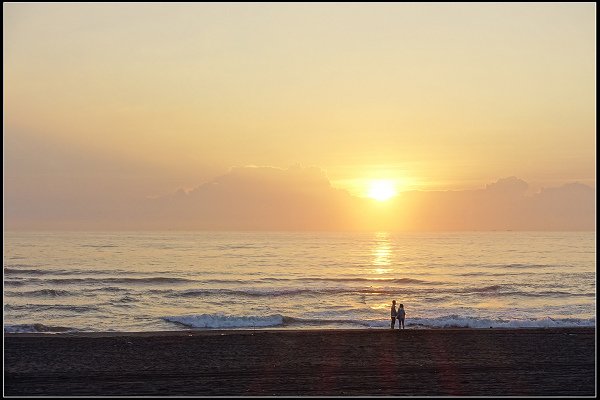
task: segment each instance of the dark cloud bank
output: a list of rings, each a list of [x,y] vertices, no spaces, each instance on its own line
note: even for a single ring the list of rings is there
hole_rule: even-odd
[[[6,228],[151,229],[253,230],[361,230],[365,229],[408,230],[595,230],[595,189],[580,183],[570,183],[559,187],[543,189],[536,194],[527,194],[528,183],[515,177],[503,178],[478,190],[446,191],[408,191],[385,203],[352,196],[344,190],[333,188],[323,172],[315,167],[293,167],[286,169],[267,167],[235,167],[227,173],[188,192],[181,190],[171,195],[155,198],[126,199],[121,204],[91,209],[84,215],[67,211],[82,209],[76,203],[58,213],[46,215],[43,226],[36,225],[36,221],[28,219],[28,215],[41,215],[34,201],[31,210],[15,207],[7,202],[5,206]]]

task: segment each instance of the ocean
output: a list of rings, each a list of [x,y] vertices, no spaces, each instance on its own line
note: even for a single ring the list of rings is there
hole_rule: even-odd
[[[417,233],[161,232],[8,232],[4,233],[4,332],[127,331],[154,331],[196,329],[302,329],[325,328],[389,329],[391,300],[404,304],[407,329],[427,329],[447,327],[498,328],[564,327],[595,326],[596,272],[595,232],[465,232]]]

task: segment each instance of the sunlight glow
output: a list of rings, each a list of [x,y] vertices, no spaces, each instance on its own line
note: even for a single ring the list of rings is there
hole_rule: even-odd
[[[379,201],[385,201],[393,197],[397,194],[394,182],[390,180],[377,180],[371,182],[369,188],[368,193],[368,197],[372,198]]]

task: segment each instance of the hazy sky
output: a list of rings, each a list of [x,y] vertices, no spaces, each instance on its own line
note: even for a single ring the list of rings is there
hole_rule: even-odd
[[[4,3],[4,191],[6,216],[10,219],[13,205],[28,206],[42,218],[61,208],[92,210],[96,204],[129,202],[173,193],[179,188],[191,189],[228,173],[233,166],[270,166],[285,169],[293,165],[317,166],[334,186],[362,196],[370,179],[396,180],[399,190],[477,190],[500,178],[516,176],[528,182],[530,191],[577,181],[595,188],[595,3],[468,3],[202,4]],[[82,211],[82,221],[91,216]]]

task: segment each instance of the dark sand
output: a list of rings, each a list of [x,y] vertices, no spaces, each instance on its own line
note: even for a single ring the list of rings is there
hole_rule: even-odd
[[[595,376],[595,328],[562,329],[445,329],[392,331],[381,329],[349,330],[324,330],[200,331],[140,333],[34,335],[4,334],[4,395],[86,395],[207,396],[274,395],[287,396],[346,395],[431,396],[435,395],[532,396],[594,396],[596,391]]]

